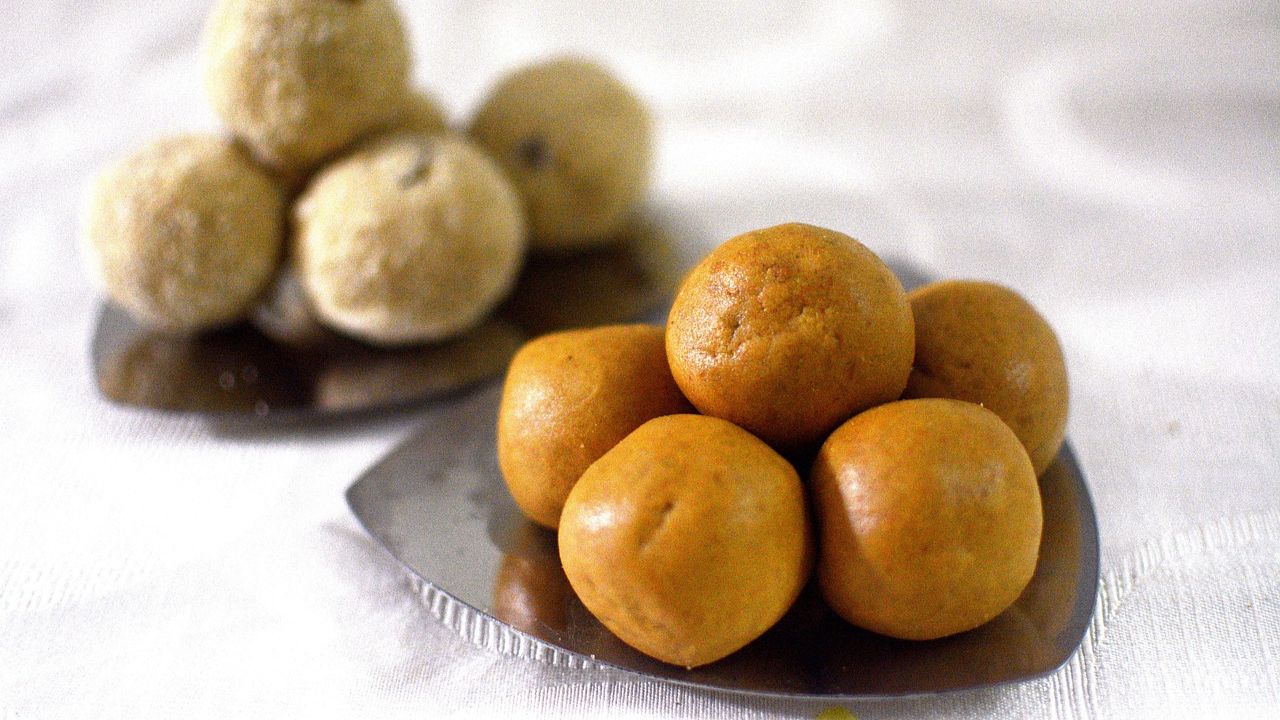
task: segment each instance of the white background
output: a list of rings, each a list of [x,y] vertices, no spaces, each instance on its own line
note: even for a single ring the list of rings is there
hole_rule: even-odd
[[[1100,517],[1104,581],[1098,617],[1081,653],[1060,674],[1016,687],[925,700],[850,705],[860,717],[1264,716],[1280,709],[1280,123],[1280,10],[1274,2],[952,2],[495,2],[403,3],[417,45],[418,75],[461,123],[498,73],[551,51],[572,49],[603,57],[650,102],[661,125],[655,196],[705,229],[682,250],[690,259],[736,232],[791,219],[825,223],[939,277],[980,277],[1008,284],[1028,296],[1056,326],[1069,358],[1073,404],[1069,435],[1089,479]],[[341,497],[351,480],[431,414],[431,408],[295,430],[215,431],[203,422],[111,407],[96,396],[87,359],[97,298],[83,267],[78,225],[86,184],[97,167],[161,133],[217,128],[199,83],[199,36],[205,2],[8,1],[0,37],[0,717],[420,717],[499,714],[815,717],[825,704],[763,702],[676,689],[605,671],[569,671],[471,645],[423,609],[402,572],[357,528]]]

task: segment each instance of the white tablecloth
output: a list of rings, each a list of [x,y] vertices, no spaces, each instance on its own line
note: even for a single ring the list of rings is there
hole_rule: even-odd
[[[406,3],[419,57],[418,75],[461,120],[498,72],[548,51],[573,48],[606,57],[651,103],[662,125],[655,194],[705,230],[683,249],[690,258],[739,230],[795,218],[831,225],[933,275],[990,278],[1022,290],[1056,325],[1068,355],[1073,403],[1069,434],[1089,479],[1100,518],[1104,577],[1097,617],[1080,653],[1051,678],[1010,687],[920,700],[851,704],[858,717],[1276,717],[1280,707],[1280,15],[1273,1],[1097,3],[819,1],[776,4],[485,1]],[[618,672],[572,670],[474,645],[430,615],[399,568],[357,527],[341,496],[353,478],[431,414],[431,408],[299,428],[219,431],[202,422],[109,406],[95,392],[87,356],[97,298],[84,272],[77,225],[87,180],[98,166],[160,133],[216,127],[199,84],[198,38],[205,2],[7,1],[0,16],[0,520],[0,718],[538,716],[815,717],[826,704],[751,700],[668,687]]]

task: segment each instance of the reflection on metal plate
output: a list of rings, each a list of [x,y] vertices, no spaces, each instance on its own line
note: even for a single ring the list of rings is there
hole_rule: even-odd
[[[639,320],[668,303],[679,276],[672,217],[652,208],[638,216],[613,244],[573,255],[530,257],[513,293],[491,318],[463,335],[441,343],[398,349],[377,349],[326,330],[311,319],[296,279],[286,270],[248,323],[195,336],[171,336],[139,325],[120,309],[110,304],[103,306],[91,350],[99,390],[109,399],[126,405],[219,415],[278,416],[322,415],[381,408],[441,397],[502,373],[514,352],[530,337],[559,329]]]

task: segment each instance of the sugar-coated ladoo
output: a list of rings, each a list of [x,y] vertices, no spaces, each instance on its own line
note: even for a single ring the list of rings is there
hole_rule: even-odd
[[[642,102],[629,88],[602,66],[584,59],[564,57],[529,66],[504,77],[483,103],[471,123],[470,134],[491,152],[511,177],[527,206],[533,250],[571,250],[610,242],[645,192],[650,172],[652,148],[652,122]]]
[[[156,140],[103,172],[93,185],[86,230],[97,275],[110,298],[143,324],[167,331],[192,332],[224,325],[243,318],[269,282],[281,258],[284,219],[283,190],[269,174],[255,165],[235,142],[219,136],[185,135]]]
[[[204,35],[205,84],[213,109],[259,160],[290,179],[302,176],[330,156],[386,122],[399,111],[408,92],[411,53],[402,21],[393,0],[218,0],[208,20]]]
[[[294,208],[293,261],[312,309],[323,324],[354,337],[377,345],[403,345],[442,340],[468,330],[482,320],[512,288],[522,266],[526,245],[526,226],[520,202],[505,175],[487,155],[462,136],[395,134],[377,139],[319,172]]]

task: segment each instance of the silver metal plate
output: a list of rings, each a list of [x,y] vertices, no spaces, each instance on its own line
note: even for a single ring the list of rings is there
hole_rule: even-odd
[[[973,631],[930,642],[898,641],[857,629],[831,613],[811,585],[778,625],[747,647],[716,663],[691,670],[660,663],[626,646],[594,619],[575,597],[560,567],[554,534],[522,518],[504,486],[496,462],[495,427],[500,388],[492,385],[439,406],[428,425],[370,469],[347,492],[348,503],[365,528],[423,583],[429,596],[462,604],[464,611],[491,629],[548,645],[578,663],[599,662],[651,678],[707,689],[758,695],[839,700],[900,697],[976,688],[1027,680],[1048,674],[1066,662],[1082,640],[1092,615],[1099,577],[1099,550],[1096,520],[1086,484],[1071,450],[1066,447],[1040,481],[1044,512],[1044,531],[1036,574],[1018,601],[995,620]]]

